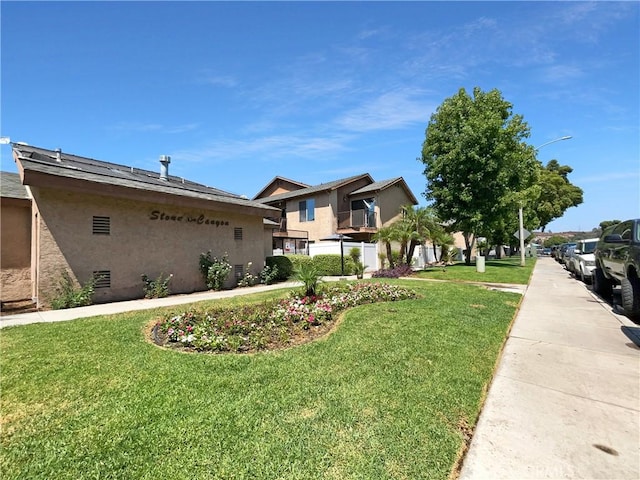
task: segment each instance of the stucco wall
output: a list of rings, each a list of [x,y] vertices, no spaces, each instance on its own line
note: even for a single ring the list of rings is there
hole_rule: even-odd
[[[21,300],[31,298],[31,273],[30,269],[31,247],[30,237],[31,229],[31,204],[29,200],[23,200],[3,198],[1,207],[0,222],[0,283],[1,301],[8,301]]]
[[[401,206],[408,204],[412,204],[411,200],[407,195],[404,189],[398,185],[394,185],[379,192],[377,206],[382,226],[388,226],[388,225],[401,217]]]
[[[202,209],[177,207],[49,189],[33,188],[33,195],[38,211],[38,220],[34,228],[38,245],[35,257],[38,273],[38,298],[44,304],[57,283],[62,269],[67,268],[79,282],[84,283],[92,277],[94,271],[110,270],[111,274],[111,288],[96,289],[95,303],[143,297],[141,277],[143,273],[153,279],[161,275],[174,274],[169,287],[172,293],[187,293],[207,289],[198,269],[199,254],[211,250],[214,257],[228,253],[231,265],[244,265],[252,261],[254,275],[261,271],[265,255],[265,232],[262,217]],[[110,217],[110,235],[100,235],[92,233],[93,215]],[[234,240],[234,228],[242,228],[242,240]],[[233,286],[236,282],[232,271],[226,286]]]
[[[300,230],[308,232],[309,241],[316,241],[335,232],[337,224],[333,205],[335,205],[335,191],[329,192],[321,192],[312,196],[295,199],[287,202],[287,228],[291,230]],[[299,222],[299,202],[312,198],[315,200],[315,218],[313,221]]]

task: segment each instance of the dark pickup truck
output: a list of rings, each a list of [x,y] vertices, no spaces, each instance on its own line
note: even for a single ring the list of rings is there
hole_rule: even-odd
[[[640,219],[625,221],[610,227],[604,230],[596,246],[595,255],[596,267],[593,276],[593,288],[595,292],[606,298],[610,298],[612,293],[612,286],[621,285],[622,305],[625,315],[635,321],[640,321]]]

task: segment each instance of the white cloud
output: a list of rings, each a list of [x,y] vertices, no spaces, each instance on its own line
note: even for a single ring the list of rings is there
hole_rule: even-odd
[[[237,80],[233,76],[217,74],[210,71],[203,71],[198,75],[197,82],[213,86],[220,87],[232,88],[237,86],[238,84]]]
[[[632,171],[628,172],[607,173],[594,176],[578,178],[571,181],[575,185],[579,185],[587,183],[593,184],[602,183],[606,183],[614,181],[629,180],[637,181],[640,176],[640,172],[636,171]]]
[[[347,144],[350,137],[336,135],[327,137],[308,135],[274,135],[241,140],[218,140],[200,148],[178,151],[171,154],[177,159],[195,163],[204,162],[218,162],[243,159],[249,157],[259,160],[279,159],[284,160],[305,158],[322,159],[322,156],[348,150]]]
[[[422,97],[422,91],[409,89],[387,92],[341,115],[336,122],[338,126],[352,132],[363,132],[375,130],[384,130],[402,128],[417,122],[426,123],[431,114],[435,109],[434,105],[426,102]]]
[[[156,123],[128,122],[121,122],[108,128],[112,130],[128,133],[154,133],[177,134],[195,130],[199,127],[199,123],[192,123],[180,125],[173,125],[173,126]]]

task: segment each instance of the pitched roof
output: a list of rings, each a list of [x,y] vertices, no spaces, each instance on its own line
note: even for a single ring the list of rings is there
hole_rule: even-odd
[[[32,172],[77,180],[81,180],[104,185],[113,185],[141,191],[153,192],[197,199],[262,210],[265,216],[272,214],[275,209],[247,199],[235,194],[187,180],[183,178],[169,175],[166,180],[160,178],[160,173],[137,168],[93,159],[31,146],[19,144],[13,144],[14,157],[25,173],[24,178],[24,184],[30,184],[28,172]]]
[[[334,190],[344,185],[366,177],[372,182],[374,181],[368,173],[354,176],[329,182],[293,191],[258,199],[255,200],[258,202],[265,203],[269,203],[292,198],[308,196],[320,192]]]
[[[275,176],[272,180],[265,185],[253,198],[255,200],[259,198],[270,186],[277,182],[282,182],[289,183],[293,185],[298,186],[302,189],[306,188],[311,186],[295,180],[290,179],[280,176]]]
[[[394,185],[398,185],[402,187],[405,191],[407,195],[412,201],[414,205],[419,203],[415,197],[403,178],[404,177],[397,177],[391,179],[375,182],[365,186],[357,190],[350,193],[350,196],[371,192],[372,193],[380,191],[388,188]]]
[[[21,182],[19,175],[17,173],[5,172],[0,172],[0,197],[6,198],[25,199],[30,199],[29,195],[25,186]]]

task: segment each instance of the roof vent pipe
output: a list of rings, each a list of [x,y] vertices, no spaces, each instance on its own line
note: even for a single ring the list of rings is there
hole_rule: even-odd
[[[170,156],[166,155],[161,155],[160,157],[161,169],[160,175],[160,179],[166,181],[168,180],[168,168],[170,161]]]
[[[60,148],[56,148],[55,150],[56,156],[56,161],[57,163],[61,163],[62,162],[61,157],[61,150]]]

